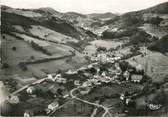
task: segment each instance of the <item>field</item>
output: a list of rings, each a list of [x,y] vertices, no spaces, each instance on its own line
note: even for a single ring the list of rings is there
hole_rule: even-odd
[[[108,49],[112,48],[116,48],[116,47],[121,45],[124,43],[122,41],[118,41],[104,40],[94,40],[96,41],[92,41],[89,43],[91,44],[85,47],[85,51],[89,53],[90,54],[95,53],[97,48],[100,47],[106,47]]]
[[[158,52],[149,51],[148,49],[148,55],[144,57],[141,57],[141,55],[137,56],[136,56],[127,60],[130,62],[132,62],[130,63],[137,65],[135,64],[139,64],[143,65],[144,68],[147,67],[147,74],[152,77],[152,78],[154,82],[158,82],[163,81],[164,78],[167,74],[168,76],[168,57]],[[136,58],[135,59],[135,61],[133,61],[133,58]]]
[[[37,36],[41,37],[39,38],[43,38],[43,39],[52,41],[60,43],[63,42],[71,41],[76,42],[77,42],[79,41],[74,38],[70,37],[69,37],[60,33],[54,31],[45,27],[32,25],[31,28],[30,30],[29,28],[29,32],[34,35]]]
[[[78,68],[83,65],[87,63],[87,61],[83,58],[81,54],[77,54],[76,56],[72,57],[68,57],[64,59],[50,61],[48,62],[40,63],[28,65],[28,69],[32,72],[38,76],[44,76],[45,72],[47,73],[51,73],[55,72],[59,70],[61,70],[65,71],[69,69]]]
[[[70,101],[69,103],[59,110],[58,110],[51,116],[61,116],[59,117],[63,116],[61,117],[66,116],[90,116],[94,107],[84,103],[74,100]]]
[[[144,24],[141,28],[147,32],[148,33],[152,35],[152,36],[156,36],[156,37],[160,38],[168,34],[167,33],[168,28],[166,27],[157,26],[149,24]]]
[[[78,67],[88,62],[84,59],[83,55],[76,51],[74,56],[72,56],[72,52],[69,51],[74,51],[74,49],[73,48],[66,45],[58,44],[50,42],[39,40],[35,38],[24,35],[18,33],[17,35],[22,37],[25,40],[16,39],[18,38],[8,35],[5,34],[5,39],[3,39],[2,49],[3,59],[2,57],[3,63],[8,63],[10,67],[7,69],[2,69],[1,71],[1,75],[9,74],[13,75],[14,78],[22,84],[26,83],[31,82],[31,78],[35,76],[39,78],[39,77],[43,77],[47,74],[45,73],[50,73],[55,72],[60,69],[63,70],[67,70],[71,68]],[[43,63],[31,64],[27,65],[28,70],[26,71],[22,71],[18,65],[21,62],[28,62],[34,60],[32,61],[47,59],[52,58],[63,57],[66,56],[71,56],[66,58],[57,60],[53,60],[51,61],[49,60]],[[32,40],[41,46],[52,54],[52,56],[49,56],[39,51],[33,49],[29,42],[27,41],[31,41]],[[30,81],[25,81],[22,79],[29,79],[30,77]],[[15,49],[12,48],[16,47],[15,48]]]

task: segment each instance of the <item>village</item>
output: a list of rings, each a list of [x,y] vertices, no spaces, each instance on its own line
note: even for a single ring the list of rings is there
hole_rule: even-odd
[[[26,86],[21,90],[17,91],[8,97],[7,102],[19,110],[20,115],[24,115],[24,117],[28,117],[38,115],[55,115],[54,113],[58,110],[64,107],[70,100],[75,99],[81,100],[85,103],[89,103],[95,107],[94,101],[100,101],[100,99],[103,104],[103,100],[106,100],[106,97],[115,99],[123,105],[117,109],[122,111],[118,113],[129,113],[129,111],[133,111],[136,104],[141,96],[147,92],[145,89],[147,85],[151,83],[151,78],[146,75],[145,71],[141,65],[133,66],[126,62],[122,57],[111,52],[107,52],[100,50],[95,54],[90,56],[90,64],[89,64],[77,69],[70,69],[66,72],[58,71],[57,73],[49,74],[44,78],[40,80]],[[147,97],[145,100],[145,109],[152,110],[157,110],[162,107],[162,103],[151,103],[156,102],[155,99],[149,101]],[[101,91],[108,89],[104,92],[108,92],[108,94],[94,92],[96,88]],[[113,104],[105,104],[109,107],[113,107]],[[99,104],[100,107],[106,108],[108,107]]]

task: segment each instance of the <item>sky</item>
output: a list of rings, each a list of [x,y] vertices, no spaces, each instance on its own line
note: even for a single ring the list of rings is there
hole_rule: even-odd
[[[85,14],[94,13],[103,13],[107,12],[118,13],[122,13],[139,10],[154,6],[160,3],[167,2],[168,0],[0,0],[1,4],[9,6],[15,8],[34,8],[49,7],[53,8],[58,11],[61,12],[76,12]]]

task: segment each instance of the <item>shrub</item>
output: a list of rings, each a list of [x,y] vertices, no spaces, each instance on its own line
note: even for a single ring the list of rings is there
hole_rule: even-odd
[[[6,38],[4,34],[2,37],[4,40]]]
[[[126,71],[128,67],[129,63],[125,61],[123,61],[119,63],[119,65],[122,71]]]
[[[12,50],[15,51],[16,51],[16,47],[12,47]]]
[[[6,69],[10,67],[8,63],[3,63],[1,69]]]
[[[25,62],[20,62],[22,63],[19,63],[20,68],[24,71],[27,71],[27,67]]]
[[[103,51],[107,51],[106,47],[98,47],[97,50],[98,52]]]
[[[158,17],[153,17],[147,20],[146,22],[149,23],[156,25],[159,25],[162,20],[163,22],[163,18],[161,18],[157,16]]]
[[[31,59],[35,59],[35,57],[33,56],[30,57]]]

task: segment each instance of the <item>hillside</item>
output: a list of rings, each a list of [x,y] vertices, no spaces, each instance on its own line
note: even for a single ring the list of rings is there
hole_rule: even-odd
[[[163,37],[159,40],[151,44],[149,47],[150,50],[161,52],[161,53],[166,54],[168,53],[168,35],[167,35]]]
[[[160,4],[153,7],[138,11],[130,12],[124,14],[120,16],[113,18],[115,19],[111,19],[107,21],[106,21],[104,25],[115,24],[120,23],[120,26],[136,25],[139,25],[145,22],[147,19],[158,16],[165,14],[165,16],[168,12],[167,13],[168,6],[168,2],[166,2],[161,4]]]
[[[0,72],[5,75],[5,72],[14,77],[14,79],[23,80],[12,75],[18,75],[21,77],[25,76],[26,77],[32,77],[34,76],[38,78],[43,77],[47,74],[45,73],[50,73],[55,72],[60,69],[63,70],[67,70],[71,68],[79,67],[82,65],[87,63],[87,61],[82,54],[77,50],[81,48],[80,46],[76,47],[70,43],[76,44],[81,43],[81,47],[82,45],[81,41],[86,39],[86,44],[88,39],[93,39],[93,35],[86,30],[76,26],[67,20],[60,18],[62,14],[50,8],[30,9],[16,9],[5,6],[2,6],[2,10],[1,14],[2,22],[1,28],[2,36],[1,34],[2,41],[1,54],[4,56],[1,58],[2,62],[1,66],[2,70]]]

